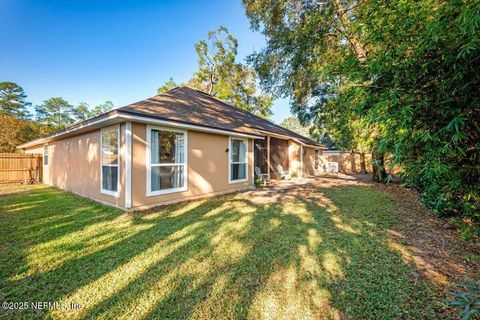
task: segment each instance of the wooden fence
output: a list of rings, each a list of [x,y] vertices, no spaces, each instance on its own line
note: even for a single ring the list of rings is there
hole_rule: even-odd
[[[24,154],[4,153],[0,153],[0,183],[24,183],[24,184],[42,181],[42,154]]]
[[[364,168],[368,174],[372,172],[372,158],[371,154],[364,154],[362,160],[362,155],[357,153],[344,152],[336,151],[326,151],[324,154],[326,161],[331,162],[338,163],[338,171],[345,173],[358,173],[362,172],[362,161],[364,164]]]

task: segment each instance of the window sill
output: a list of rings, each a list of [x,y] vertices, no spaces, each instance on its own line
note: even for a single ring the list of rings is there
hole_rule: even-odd
[[[146,196],[148,197],[157,196],[174,193],[184,192],[188,190],[188,188],[187,187],[184,187],[180,188],[174,188],[161,190],[153,191],[147,191],[147,192]]]
[[[117,192],[107,190],[101,189],[101,193],[107,195],[112,196],[116,198],[119,198],[120,197],[120,193],[119,191],[115,191]]]
[[[249,180],[247,179],[243,179],[239,180],[229,180],[229,184],[233,184],[237,183],[246,182]]]

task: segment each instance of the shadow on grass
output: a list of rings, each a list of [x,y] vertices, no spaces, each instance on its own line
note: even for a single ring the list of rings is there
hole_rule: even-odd
[[[75,211],[47,211],[52,205],[51,200],[36,203],[34,207],[16,213],[41,222],[24,227],[15,240],[23,253],[8,260],[7,274],[2,274],[3,293],[9,301],[73,301],[84,304],[84,308],[76,311],[54,310],[50,314],[55,317],[104,318],[236,318],[269,319],[302,318],[425,318],[434,317],[426,283],[413,281],[411,274],[416,268],[403,260],[401,254],[390,245],[387,230],[396,221],[391,215],[395,205],[379,193],[364,187],[300,190],[294,198],[287,195],[276,203],[258,204],[255,200],[232,196],[175,205],[144,214],[124,214],[73,196],[82,205]],[[53,266],[28,273],[30,255],[40,255],[44,259],[59,250],[65,254],[52,259]],[[56,193],[52,195],[40,195],[37,200],[62,195]],[[48,249],[31,250],[37,245],[46,245]],[[22,278],[14,276],[27,272]],[[31,310],[21,315],[31,315]],[[11,229],[15,224],[9,220]]]

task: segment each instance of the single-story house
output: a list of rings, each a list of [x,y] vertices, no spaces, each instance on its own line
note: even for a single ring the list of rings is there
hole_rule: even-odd
[[[219,100],[203,92],[187,87],[179,87],[162,94],[97,116],[45,137],[28,142],[17,147],[28,153],[43,153],[43,180],[46,184],[70,191],[95,200],[127,210],[137,210],[169,203],[249,189],[254,186],[254,167],[258,167],[273,178],[278,178],[278,164],[286,171],[295,172],[300,176],[314,175],[319,168],[319,158],[325,147],[309,139]]]

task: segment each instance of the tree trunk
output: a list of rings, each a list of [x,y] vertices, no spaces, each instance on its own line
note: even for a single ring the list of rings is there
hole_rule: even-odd
[[[384,183],[387,176],[385,168],[385,162],[384,155],[385,154],[374,151],[372,154],[373,162],[372,160],[373,172],[372,181],[377,182]]]
[[[343,7],[341,0],[333,0],[333,3],[338,15],[339,20],[341,25],[340,30],[348,40],[357,58],[361,62],[365,62],[367,59],[368,52],[365,47],[362,43],[360,39],[351,31],[351,23],[350,19],[347,14],[347,10]]]
[[[360,153],[360,173],[365,174],[367,173],[366,166],[365,157],[365,153]]]

